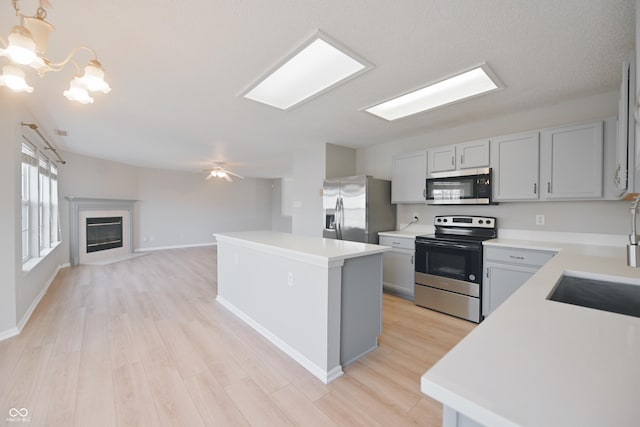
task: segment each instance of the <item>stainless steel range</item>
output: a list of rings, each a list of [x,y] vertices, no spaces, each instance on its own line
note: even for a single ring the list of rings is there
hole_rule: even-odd
[[[481,319],[482,268],[482,241],[497,238],[496,218],[475,216],[436,216],[434,219],[435,235],[417,236],[415,244],[415,303],[420,306],[449,314],[478,323]]]

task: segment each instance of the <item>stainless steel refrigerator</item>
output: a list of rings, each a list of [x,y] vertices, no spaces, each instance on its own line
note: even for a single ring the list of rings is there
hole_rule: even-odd
[[[394,230],[396,225],[396,209],[391,203],[391,182],[363,175],[325,180],[323,192],[324,222],[323,237],[328,238],[378,244],[378,232],[383,231]]]

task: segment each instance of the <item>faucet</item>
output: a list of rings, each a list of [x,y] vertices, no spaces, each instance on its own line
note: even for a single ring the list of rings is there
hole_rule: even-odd
[[[637,228],[636,220],[638,211],[638,207],[640,203],[640,195],[637,195],[632,203],[631,212],[631,233],[629,236],[629,240],[630,242],[627,246],[627,262],[629,266],[634,267],[640,267],[640,252],[638,243],[640,237],[637,233]]]

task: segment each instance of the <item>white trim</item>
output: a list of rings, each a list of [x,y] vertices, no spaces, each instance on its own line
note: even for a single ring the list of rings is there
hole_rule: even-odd
[[[58,273],[63,266],[59,264],[54,272],[47,281],[46,284],[41,291],[36,297],[31,304],[27,310],[18,324],[17,328],[20,333],[28,321],[38,305],[48,290],[48,289],[55,279]]]
[[[320,367],[303,355],[265,328],[224,298],[218,295],[215,300],[255,330],[306,369],[313,375],[322,381],[326,384],[341,376],[343,372],[341,365],[335,367],[328,371]]]
[[[217,246],[217,241],[212,243],[191,244],[183,245],[163,246],[143,248],[138,248],[134,249],[134,252],[144,252],[160,250],[174,249],[187,248],[198,247],[213,246]]]
[[[50,277],[41,291],[33,301],[16,327],[0,332],[0,341],[8,339],[21,333],[24,327],[25,327],[31,316],[55,279],[59,271],[63,268],[69,267],[70,263],[64,263],[59,265],[58,265],[54,273]]]
[[[17,327],[14,327],[7,330],[3,331],[0,332],[0,342],[13,337],[19,334],[20,332]]]

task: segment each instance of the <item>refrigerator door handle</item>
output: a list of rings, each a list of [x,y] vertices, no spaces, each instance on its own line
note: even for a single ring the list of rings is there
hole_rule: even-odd
[[[344,209],[342,196],[338,198],[338,202],[339,208],[338,206],[339,214],[339,220],[338,224],[339,230],[339,237],[337,237],[341,240],[343,239],[342,230],[343,232],[344,218]]]
[[[336,200],[335,208],[334,213],[335,217],[334,219],[335,223],[336,239],[340,239],[340,213],[339,209],[340,203],[340,199],[339,196]]]

